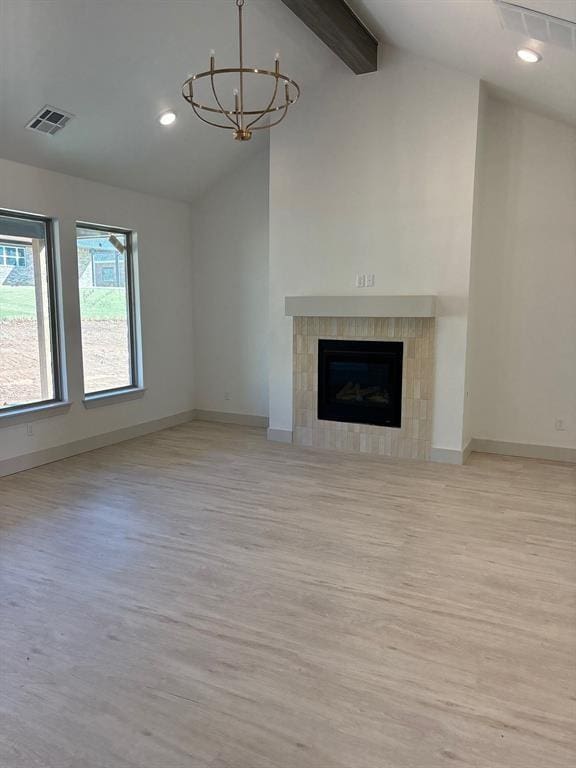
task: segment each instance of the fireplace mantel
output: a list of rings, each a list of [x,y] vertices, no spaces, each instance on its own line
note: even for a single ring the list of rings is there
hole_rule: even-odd
[[[368,318],[372,317],[387,318],[431,318],[436,317],[436,296],[425,295],[341,296],[324,295],[326,296],[294,296],[285,298],[285,315],[295,317],[359,317]]]

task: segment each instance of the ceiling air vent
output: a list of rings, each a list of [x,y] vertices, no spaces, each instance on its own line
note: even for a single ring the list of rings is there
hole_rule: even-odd
[[[576,23],[541,12],[527,8],[515,3],[502,0],[493,0],[498,8],[501,20],[504,28],[514,32],[518,32],[531,38],[546,43],[553,44],[572,51],[576,50]]]
[[[48,106],[46,106],[25,126],[31,130],[50,135],[54,135],[63,129],[74,116],[60,109]]]

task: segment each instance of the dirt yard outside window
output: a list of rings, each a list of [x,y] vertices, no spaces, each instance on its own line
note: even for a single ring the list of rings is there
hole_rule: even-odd
[[[43,395],[41,389],[38,331],[35,310],[34,287],[0,286],[0,407],[52,399],[54,395],[52,388],[53,375],[49,365],[49,391]],[[128,330],[125,294],[124,289],[86,289],[82,298],[84,314],[82,333],[84,368],[87,373],[85,385],[88,392],[97,391],[131,385]]]

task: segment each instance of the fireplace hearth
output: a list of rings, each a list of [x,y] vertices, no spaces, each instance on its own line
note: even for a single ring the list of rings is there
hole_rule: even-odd
[[[367,341],[318,339],[318,419],[323,420],[401,428],[402,412],[402,389],[403,341]]]

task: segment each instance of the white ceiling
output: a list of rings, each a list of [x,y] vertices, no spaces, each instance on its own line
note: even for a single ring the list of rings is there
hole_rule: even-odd
[[[0,0],[0,156],[10,159],[153,194],[189,201],[248,155],[263,147],[267,138],[261,133],[249,144],[235,143],[229,133],[203,125],[181,98],[180,87],[187,75],[206,68],[210,48],[216,49],[218,66],[236,65],[237,33],[234,0]],[[515,99],[576,124],[576,53],[533,42],[545,57],[537,66],[524,65],[513,55],[517,46],[531,42],[502,29],[492,0],[348,0],[381,40],[484,79],[502,96]],[[272,60],[277,49],[282,53],[282,69],[302,84],[304,101],[328,68],[347,68],[278,0],[248,0],[246,7],[247,63],[257,66]],[[51,137],[28,132],[23,126],[47,103],[78,116],[61,134]],[[523,4],[576,20],[576,0],[524,0]],[[179,120],[167,130],[157,123],[157,114],[168,108],[176,108]]]
[[[175,199],[190,200],[235,164],[264,146],[266,132],[260,132],[249,145],[233,141],[231,133],[201,124],[181,96],[181,85],[190,74],[207,69],[210,48],[216,49],[218,66],[237,66],[237,18],[234,0],[0,0],[0,157]],[[245,8],[247,64],[273,67],[275,52],[282,52],[282,69],[304,84],[303,95],[329,66],[340,66],[333,55],[279,0],[249,0]],[[46,104],[62,108],[78,117],[53,138],[25,130],[26,123]],[[167,108],[176,108],[180,119],[168,129],[161,127],[155,118]]]
[[[492,91],[505,98],[522,103],[556,117],[576,124],[576,52],[535,41],[502,28],[498,11],[492,0],[347,0],[380,40],[478,77],[490,85]],[[516,4],[576,22],[576,0],[511,0]],[[526,65],[515,57],[516,48],[527,46],[542,52],[543,60],[536,65]]]

